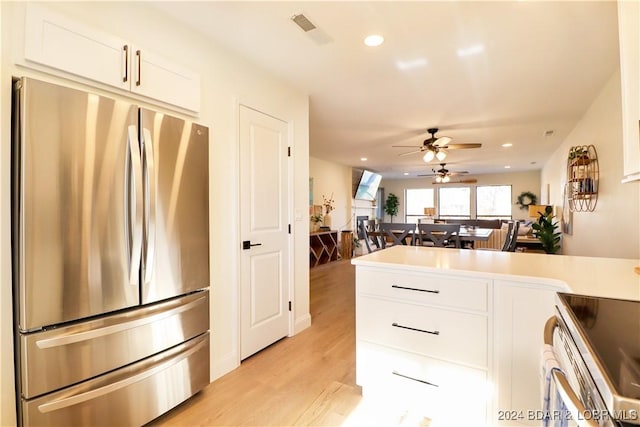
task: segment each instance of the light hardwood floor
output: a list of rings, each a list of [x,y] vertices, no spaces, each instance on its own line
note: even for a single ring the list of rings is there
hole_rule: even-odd
[[[344,423],[361,401],[361,390],[355,383],[355,274],[353,266],[346,260],[317,267],[311,269],[310,309],[312,318],[312,326],[293,337],[283,339],[242,362],[240,367],[212,383],[196,396],[150,424],[154,426],[269,426],[340,425]]]
[[[345,427],[376,426],[425,427],[429,424],[428,420],[410,413],[401,408],[397,409],[362,398],[360,387],[355,384],[355,268],[348,259],[316,267],[310,270],[310,308],[313,325],[293,337],[283,339],[242,362],[240,367],[212,383],[196,396],[151,423],[146,427],[175,426],[338,426]]]

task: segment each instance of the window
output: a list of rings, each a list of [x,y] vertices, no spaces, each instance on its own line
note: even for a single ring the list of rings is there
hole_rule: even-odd
[[[426,207],[434,207],[434,189],[406,189],[405,223],[417,223],[419,218],[425,218],[424,209]]]
[[[508,219],[512,218],[512,193],[510,185],[492,185],[490,186],[478,186],[476,189],[476,218],[481,219]]]
[[[439,201],[438,216],[439,218],[460,219],[468,219],[471,217],[470,198],[470,187],[440,187],[438,195]]]

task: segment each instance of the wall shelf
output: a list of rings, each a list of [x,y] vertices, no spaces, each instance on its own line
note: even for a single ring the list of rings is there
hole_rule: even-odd
[[[593,145],[585,145],[571,147],[567,161],[567,201],[571,212],[590,212],[594,210],[597,204],[599,181],[599,164],[596,150]]]

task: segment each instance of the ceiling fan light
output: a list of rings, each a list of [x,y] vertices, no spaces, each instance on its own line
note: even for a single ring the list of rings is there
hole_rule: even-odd
[[[427,150],[423,158],[424,161],[428,163],[429,162],[433,160],[435,156],[435,153],[431,150]]]
[[[439,161],[443,161],[446,158],[447,154],[446,152],[442,150],[438,150],[437,154],[436,152],[436,157]]]
[[[438,183],[442,182],[442,178],[441,176],[437,176],[436,178],[436,182]]]
[[[447,183],[451,180],[450,179],[449,175],[446,175],[442,180],[442,182]]]

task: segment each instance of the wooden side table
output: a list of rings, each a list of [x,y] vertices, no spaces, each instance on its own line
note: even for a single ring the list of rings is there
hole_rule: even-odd
[[[351,259],[353,252],[353,232],[350,230],[343,230],[341,233],[340,248],[340,252],[342,259]]]
[[[338,251],[338,242],[337,231],[333,230],[330,231],[310,232],[310,267],[314,267],[319,265],[324,264],[337,260],[339,256]]]

